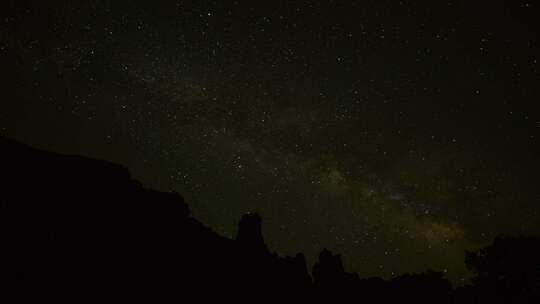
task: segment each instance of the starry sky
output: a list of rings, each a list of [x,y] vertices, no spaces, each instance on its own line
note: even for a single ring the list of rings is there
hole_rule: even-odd
[[[269,247],[283,255],[304,251],[310,264],[324,247],[342,254],[346,268],[364,277],[377,276],[388,278],[407,272],[419,272],[431,269],[443,271],[458,285],[470,277],[463,263],[465,252],[489,244],[497,234],[540,234],[540,191],[538,186],[540,125],[538,66],[538,4],[534,1],[399,1],[395,0],[335,1],[38,1],[4,0],[0,14],[0,134],[48,150],[109,160],[128,166],[135,177],[151,188],[182,193],[196,217],[219,233],[233,238],[241,214],[255,210],[263,216],[263,230]]]

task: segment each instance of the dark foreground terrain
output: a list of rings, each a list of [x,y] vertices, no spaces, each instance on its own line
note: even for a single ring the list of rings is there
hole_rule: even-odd
[[[232,300],[236,302],[270,302],[439,303],[540,303],[540,240],[534,237],[500,237],[490,246],[479,251],[466,254],[466,263],[476,275],[471,285],[455,289],[439,272],[405,275],[386,281],[376,278],[365,279],[344,271],[340,256],[323,249],[310,277],[304,256],[282,257],[270,252],[261,234],[261,218],[255,214],[244,215],[240,220],[237,238],[233,240],[220,236],[192,217],[188,206],[180,195],[147,189],[131,178],[127,169],[111,163],[75,156],[66,156],[37,150],[0,137],[0,208],[2,256],[1,271],[4,295],[13,295],[19,301],[51,299],[76,303],[90,300],[103,302],[143,300],[154,302],[202,302],[210,300]]]

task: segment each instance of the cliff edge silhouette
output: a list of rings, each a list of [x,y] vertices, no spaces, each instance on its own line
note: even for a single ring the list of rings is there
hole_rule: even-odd
[[[21,302],[52,299],[57,302],[106,301],[173,301],[202,302],[230,299],[236,302],[366,302],[393,303],[400,301],[416,303],[538,303],[540,286],[540,240],[536,238],[498,238],[492,246],[466,254],[467,265],[477,274],[472,285],[454,289],[441,273],[430,271],[420,274],[406,274],[389,281],[377,278],[361,279],[357,274],[345,272],[340,256],[324,248],[310,276],[304,255],[300,253],[293,257],[281,257],[269,250],[262,235],[262,217],[253,213],[241,216],[236,239],[222,237],[191,216],[189,208],[181,195],[148,189],[131,177],[127,168],[105,161],[46,152],[0,137],[0,210],[2,259],[0,271],[4,289]]]

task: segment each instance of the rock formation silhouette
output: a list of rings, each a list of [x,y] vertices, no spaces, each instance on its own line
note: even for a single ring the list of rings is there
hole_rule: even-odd
[[[262,218],[256,213],[249,213],[242,216],[239,224],[237,236],[236,238],[237,242],[249,250],[261,251],[263,252],[268,250],[263,238],[262,231]]]
[[[17,302],[30,302],[52,300],[56,302],[107,301],[187,301],[194,298],[198,302],[233,300],[237,302],[366,302],[389,303],[403,302],[420,303],[540,303],[540,239],[535,237],[523,238],[498,238],[493,245],[467,255],[467,265],[477,274],[471,285],[453,289],[442,273],[430,272],[401,276],[389,281],[376,278],[362,279],[356,274],[346,272],[340,256],[324,248],[313,268],[313,280],[308,272],[305,256],[300,253],[293,257],[281,257],[269,251],[263,237],[261,216],[254,213],[242,215],[235,240],[222,237],[191,216],[189,207],[178,193],[165,193],[145,188],[130,176],[126,168],[104,161],[41,151],[0,137],[0,238],[3,256],[0,271],[4,290],[17,296]]]

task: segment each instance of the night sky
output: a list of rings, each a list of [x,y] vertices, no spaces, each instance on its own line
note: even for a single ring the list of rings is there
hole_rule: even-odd
[[[535,25],[539,4],[535,1],[401,1],[393,0],[331,1],[31,1],[2,1],[0,12],[0,134],[43,149],[104,159],[123,164],[148,187],[182,193],[196,217],[220,234],[234,238],[240,215],[254,210],[263,216],[263,230],[269,247],[282,255],[306,252],[310,265],[323,247],[342,254],[346,268],[364,277],[377,276],[388,278],[407,272],[421,272],[429,268],[446,272],[448,278],[459,284],[469,276],[463,262],[465,251],[489,244],[497,234],[540,234],[540,110],[538,66],[539,43]]]

